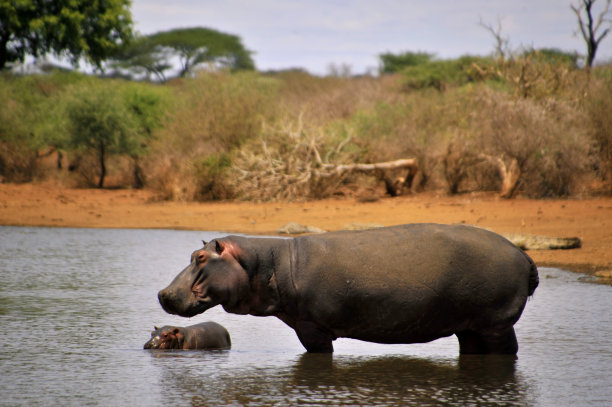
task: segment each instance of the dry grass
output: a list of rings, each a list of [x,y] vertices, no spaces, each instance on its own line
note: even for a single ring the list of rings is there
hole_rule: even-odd
[[[249,200],[277,200],[316,199],[340,193],[357,195],[365,189],[378,196],[385,194],[385,184],[403,174],[399,172],[374,172],[369,174],[329,176],[324,170],[333,164],[368,163],[408,158],[417,158],[419,170],[411,189],[404,191],[439,190],[452,194],[476,191],[500,190],[504,179],[504,171],[516,163],[516,183],[512,194],[533,197],[579,196],[612,191],[612,76],[605,67],[589,76],[579,70],[525,58],[498,66],[487,66],[481,75],[459,83],[448,82],[444,89],[428,88],[407,91],[401,75],[356,78],[316,77],[298,71],[272,75],[215,73],[176,81],[165,85],[172,96],[165,110],[166,119],[156,131],[141,162],[146,186],[157,191],[161,199],[182,200],[244,199]],[[0,161],[5,179],[35,173],[14,138],[0,137],[4,151],[17,151],[21,154],[2,154]],[[113,183],[130,185],[133,160],[119,159],[112,163]],[[0,118],[25,109],[13,96],[0,110]],[[86,184],[95,174],[80,174]],[[6,169],[21,166],[17,176]],[[14,165],[8,162],[13,156],[22,160]],[[4,85],[2,93],[11,96]]]

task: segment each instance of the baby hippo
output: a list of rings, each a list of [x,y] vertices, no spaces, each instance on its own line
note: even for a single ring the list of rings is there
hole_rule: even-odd
[[[231,342],[229,333],[223,326],[214,322],[211,321],[185,327],[165,326],[160,328],[154,327],[155,330],[151,332],[151,339],[144,344],[144,349],[181,349],[185,350],[198,349],[227,349],[231,348]]]

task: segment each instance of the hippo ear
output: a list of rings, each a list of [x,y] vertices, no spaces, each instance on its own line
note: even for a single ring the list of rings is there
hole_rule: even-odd
[[[205,247],[207,243],[205,240],[202,240],[203,246]]]
[[[154,330],[157,331],[159,328],[156,326],[154,326]]]
[[[174,328],[172,332],[173,332],[174,336],[175,335],[179,334],[180,331],[179,328]]]
[[[215,243],[215,249],[217,254],[221,254],[224,251],[225,247],[223,243],[218,240],[216,240]]]

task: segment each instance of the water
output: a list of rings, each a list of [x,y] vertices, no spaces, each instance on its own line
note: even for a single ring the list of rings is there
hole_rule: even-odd
[[[457,340],[453,337],[419,345],[380,345],[344,339],[336,341],[334,356],[305,354],[293,331],[276,319],[231,315],[217,307],[189,320],[165,314],[157,302],[156,292],[163,287],[187,264],[191,251],[199,247],[201,239],[209,240],[221,234],[204,232],[148,230],[104,230],[0,227],[0,405],[50,406],[115,405],[145,406],[272,405],[470,405],[603,406],[612,403],[612,287],[583,282],[578,274],[552,269],[540,269],[541,284],[516,327],[520,348],[518,359],[503,357],[459,357]],[[154,325],[188,325],[212,319],[228,328],[234,347],[228,351],[144,351],[142,347]]]

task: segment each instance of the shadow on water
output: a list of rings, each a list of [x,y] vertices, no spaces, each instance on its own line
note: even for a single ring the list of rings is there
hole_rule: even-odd
[[[512,356],[462,356],[455,359],[433,360],[396,355],[369,357],[337,356],[305,353],[283,366],[251,368],[234,368],[215,372],[212,378],[210,369],[176,369],[176,364],[164,364],[161,373],[161,391],[163,399],[179,394],[190,398],[190,404],[195,406],[218,405],[418,405],[482,405],[502,403],[506,405],[529,405],[529,384],[516,374],[516,358]],[[204,355],[204,359],[218,356]]]

